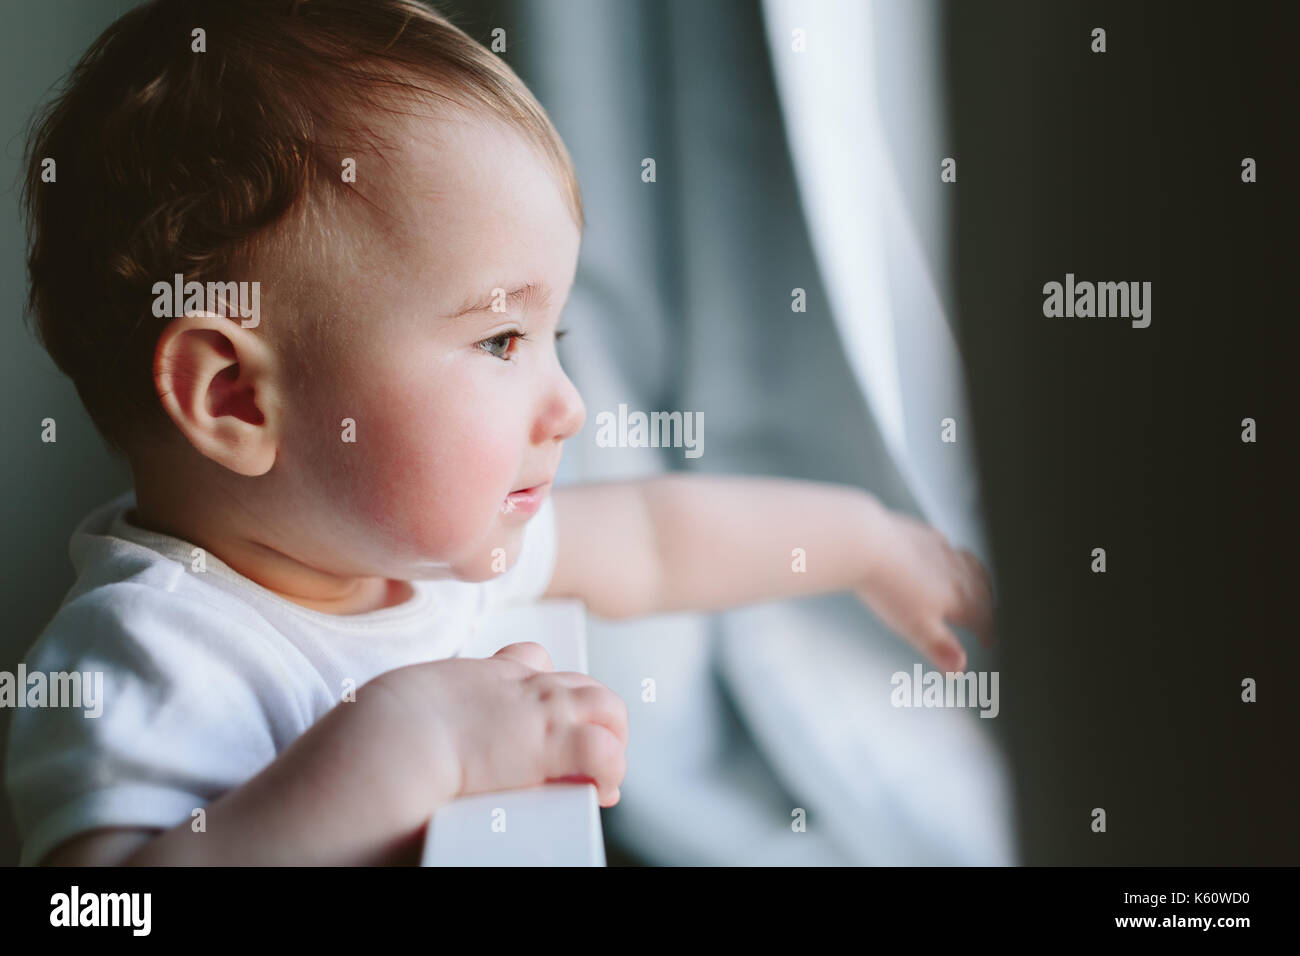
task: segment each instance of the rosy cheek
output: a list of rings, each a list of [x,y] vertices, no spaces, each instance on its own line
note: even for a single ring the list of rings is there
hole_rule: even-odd
[[[366,456],[368,500],[363,506],[386,523],[391,535],[403,541],[403,549],[429,557],[453,557],[478,546],[494,520],[501,501],[501,486],[515,478],[507,448],[492,430],[445,406],[421,408],[409,406],[374,422],[372,449]]]
[[[354,512],[380,532],[389,551],[435,560],[468,559],[493,547],[492,537],[502,537],[498,514],[507,493],[519,479],[526,437],[517,418],[519,402],[509,389],[510,379],[476,357],[421,356],[418,348],[388,345],[382,367],[377,366],[354,383],[355,393],[364,397],[357,404],[357,444],[348,447],[348,494]]]

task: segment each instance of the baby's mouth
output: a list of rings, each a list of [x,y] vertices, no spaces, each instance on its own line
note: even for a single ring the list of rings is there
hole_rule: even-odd
[[[521,489],[512,492],[505,498],[501,507],[501,514],[507,514],[517,512],[532,514],[539,508],[549,487],[550,482]]]

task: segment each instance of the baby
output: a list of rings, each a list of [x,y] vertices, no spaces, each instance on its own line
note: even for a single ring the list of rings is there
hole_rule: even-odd
[[[587,675],[555,672],[542,646],[523,639],[486,659],[456,658],[482,613],[547,598],[578,598],[596,616],[621,619],[850,589],[936,667],[961,671],[966,657],[948,622],[992,640],[991,587],[980,562],[922,523],[888,510],[861,488],[785,480],[672,475],[650,480],[553,487],[564,442],[581,430],[585,406],[557,359],[558,320],[574,280],[584,219],[571,159],[541,107],[504,62],[438,15],[408,0],[159,0],[125,15],[94,44],[32,136],[27,183],[32,308],[44,346],[74,382],[101,435],[131,463],[135,490],[91,512],[70,542],[78,580],[24,661],[28,671],[103,672],[103,714],[93,719],[67,707],[14,710],[6,778],[24,840],[23,863],[140,864],[366,864],[415,862],[426,822],[438,806],[463,795],[568,779],[593,781],[605,808],[618,802],[628,739],[627,706]],[[806,572],[791,569],[794,548],[807,554]]]

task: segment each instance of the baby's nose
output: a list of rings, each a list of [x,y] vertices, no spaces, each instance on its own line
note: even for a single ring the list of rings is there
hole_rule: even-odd
[[[553,396],[547,407],[547,412],[539,422],[539,433],[535,437],[539,442],[553,439],[566,440],[576,434],[583,426],[586,416],[585,405],[576,388],[567,376],[563,376],[563,383]]]
[[[576,434],[582,427],[585,421],[586,413],[585,405],[576,387],[566,374],[563,374],[563,386],[561,390],[561,399],[563,410],[561,417],[563,424],[561,429],[562,433],[561,437],[566,439]]]

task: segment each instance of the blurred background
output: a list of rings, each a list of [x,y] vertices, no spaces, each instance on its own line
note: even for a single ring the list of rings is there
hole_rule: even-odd
[[[681,470],[787,476],[860,485],[894,509],[928,520],[991,567],[999,598],[1000,645],[986,651],[964,630],[970,670],[1000,673],[1000,710],[893,708],[890,676],[920,660],[850,595],[757,604],[725,613],[589,623],[590,672],[627,700],[633,724],[621,804],[603,813],[611,865],[1294,864],[1300,860],[1296,805],[1295,625],[1281,612],[1295,570],[1295,327],[1296,204],[1296,9],[1262,3],[1217,7],[1167,3],[938,2],[934,0],[459,0],[435,5],[485,45],[503,28],[508,60],[548,110],[578,166],[588,224],[559,354],[587,404],[587,426],[567,446],[560,481],[607,480]],[[0,225],[6,403],[5,586],[11,618],[0,644],[0,670],[13,670],[72,583],[67,538],[85,512],[129,486],[129,471],[106,454],[75,394],[22,325],[23,247],[16,188],[7,189]],[[29,114],[126,2],[57,0],[17,6],[2,44],[4,171],[16,183]],[[1153,323],[1043,317],[1042,285],[1069,274],[1095,281],[1151,281]],[[704,450],[598,447],[596,416],[627,409],[703,414]],[[0,809],[0,864],[18,860],[8,805]],[[56,446],[35,439],[46,415],[61,426]],[[1258,420],[1259,442],[1240,442],[1242,418]],[[1241,182],[1242,157],[1258,160],[1258,182]],[[1259,702],[1241,702],[1243,678],[1259,681]],[[1091,572],[1093,548],[1107,549],[1107,573]],[[1096,807],[1107,810],[1107,833],[1091,830]],[[807,832],[791,831],[793,809],[807,812]],[[1106,29],[1106,52],[1093,52],[1095,28]],[[644,679],[654,678],[656,701],[642,702]]]

